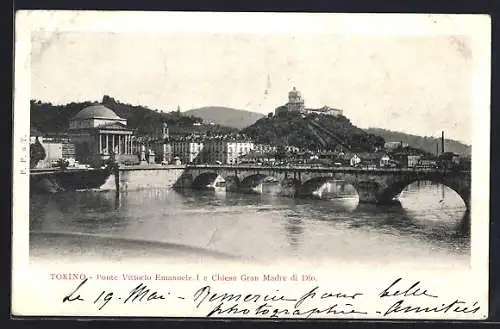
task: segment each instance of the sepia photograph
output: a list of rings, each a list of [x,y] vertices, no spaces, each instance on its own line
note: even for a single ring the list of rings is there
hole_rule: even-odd
[[[161,13],[141,18],[152,22],[171,15],[167,27],[159,28],[153,23],[136,29],[140,15],[123,14],[121,25],[114,24],[117,14],[62,13],[59,27],[50,14],[25,16],[35,23],[23,40],[23,96],[15,110],[15,121],[24,128],[23,170],[25,204],[18,204],[26,215],[23,254],[28,265],[49,268],[63,264],[106,264],[111,267],[129,264],[126,272],[50,270],[43,280],[63,281],[68,287],[110,280],[197,281],[199,274],[158,271],[136,276],[147,264],[183,264],[209,270],[208,280],[227,285],[239,282],[287,282],[287,275],[265,270],[269,267],[323,268],[321,274],[298,274],[298,281],[313,281],[320,276],[357,266],[357,277],[388,268],[404,268],[405,274],[424,269],[440,278],[439,269],[453,273],[475,273],[474,254],[487,259],[487,246],[474,247],[474,241],[488,240],[489,142],[489,120],[489,99],[477,95],[489,95],[489,77],[483,73],[489,42],[488,30],[472,27],[470,33],[451,15],[412,15],[399,33],[392,28],[408,19],[394,14],[395,24],[379,24],[380,34],[369,29],[380,18],[362,16],[339,29],[325,15],[275,14],[264,15]],[[303,311],[297,303],[294,311],[274,311],[274,315],[319,316],[359,315],[369,317],[381,315],[403,316],[478,316],[479,299],[460,301],[436,303],[439,307],[390,305],[389,311],[361,311],[348,303],[336,311]],[[417,283],[399,287],[408,296],[439,297]],[[247,265],[262,269],[258,274],[221,270],[213,264]],[[250,315],[218,306],[209,313],[245,317],[264,315],[263,308]],[[195,304],[207,303],[210,289],[205,287],[193,293]],[[399,295],[388,291],[402,282],[397,277],[378,297]],[[481,270],[487,283],[487,265]],[[445,26],[443,32],[433,26]]]

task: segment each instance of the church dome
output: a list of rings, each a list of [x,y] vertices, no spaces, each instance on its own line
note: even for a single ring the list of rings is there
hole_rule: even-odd
[[[291,90],[288,94],[289,102],[292,103],[302,102],[303,101],[301,92],[296,89],[296,87],[293,87],[292,92]]]
[[[91,105],[81,110],[73,119],[76,120],[81,120],[94,118],[107,119],[123,119],[118,116],[110,109],[102,105]]]

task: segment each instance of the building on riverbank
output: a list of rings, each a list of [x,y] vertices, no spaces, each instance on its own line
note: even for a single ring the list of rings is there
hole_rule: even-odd
[[[171,149],[171,155],[178,158],[183,164],[199,164],[205,162],[204,145],[203,140],[199,139],[191,140],[174,141],[169,144]]]
[[[214,164],[234,164],[238,163],[238,159],[256,149],[256,144],[250,139],[243,136],[202,136],[192,135],[190,136],[184,136],[180,139],[170,139],[167,143],[167,147],[171,150],[170,157],[178,157],[183,164],[199,164],[203,163]],[[269,145],[262,145],[259,149],[266,150],[274,150],[273,146]]]
[[[44,133],[33,127],[30,127],[30,144],[34,144],[38,141],[43,148],[45,153],[45,158],[38,161],[36,168],[46,168],[51,167],[56,164],[59,160],[63,159],[67,160],[75,158],[75,146],[66,134]]]
[[[87,106],[70,119],[68,134],[75,146],[75,159],[81,163],[88,164],[95,166],[102,166],[112,155],[118,163],[137,162],[137,155],[134,153],[133,130],[127,127],[127,120],[118,116],[111,109],[99,104]]]
[[[239,158],[249,153],[254,150],[255,146],[254,142],[249,139],[239,138],[233,137],[235,138],[226,138],[216,139],[218,138],[208,139],[205,143],[205,159],[207,163],[217,163],[219,162],[223,164],[236,164],[239,162]]]

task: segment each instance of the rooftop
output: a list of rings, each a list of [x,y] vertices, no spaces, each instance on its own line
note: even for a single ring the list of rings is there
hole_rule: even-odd
[[[72,119],[73,120],[81,120],[94,118],[109,119],[114,119],[118,120],[123,119],[118,116],[110,109],[102,105],[98,104],[99,105],[92,105],[87,107],[83,109],[75,115]]]

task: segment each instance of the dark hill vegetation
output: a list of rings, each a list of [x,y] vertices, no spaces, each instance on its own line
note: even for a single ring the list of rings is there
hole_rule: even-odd
[[[209,132],[215,134],[219,133],[223,134],[230,133],[234,133],[237,129],[216,125],[196,125],[204,120],[195,116],[185,115],[177,111],[172,111],[167,113],[141,106],[122,103],[109,96],[105,95],[102,100],[101,104],[111,109],[119,116],[126,119],[129,127],[136,130],[136,135],[156,135],[161,134],[163,123],[167,122],[171,134],[188,134],[193,132],[204,133]],[[69,120],[81,110],[86,107],[97,103],[91,102],[70,103],[63,105],[55,105],[37,100],[32,100],[30,105],[31,125],[37,129],[44,133],[62,133],[66,131],[68,127]]]
[[[203,120],[213,122],[224,126],[242,129],[254,123],[259,119],[263,117],[263,115],[259,113],[231,108],[218,106],[211,106],[209,107],[205,107],[194,109],[189,110],[183,113],[187,115],[193,115],[202,118]]]
[[[274,116],[270,115],[257,121],[252,125],[242,130],[243,133],[253,138],[258,142],[280,145],[292,145],[300,148],[312,150],[333,150],[346,149],[354,151],[372,151],[377,148],[382,148],[384,144],[384,139],[376,135],[367,133],[361,129],[353,125],[348,118],[341,116],[336,117],[317,114],[312,114],[304,115],[297,113],[284,113],[278,116]]]
[[[432,154],[436,154],[436,145],[439,145],[439,151],[441,142],[440,138],[420,136],[377,128],[367,128],[366,131],[370,133],[378,135],[382,137],[387,141],[402,142],[407,144],[412,147],[420,149]],[[471,146],[462,143],[451,139],[445,139],[445,151],[455,152],[463,156],[471,156]]]

